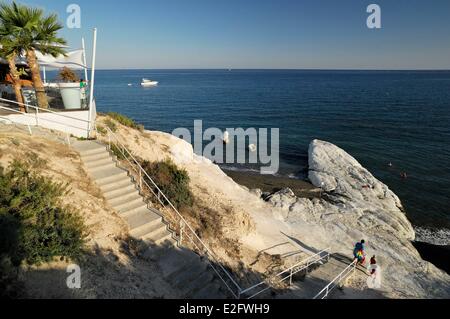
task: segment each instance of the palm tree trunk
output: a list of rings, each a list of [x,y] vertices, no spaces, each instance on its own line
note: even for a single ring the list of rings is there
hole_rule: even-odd
[[[25,105],[24,107],[24,102],[21,90],[22,86],[21,87],[20,75],[15,64],[16,56],[14,55],[8,58],[8,62],[10,70],[10,74],[11,76],[16,97],[16,101],[19,103],[20,111],[22,112],[26,112]]]
[[[40,71],[35,52],[33,49],[26,51],[27,61],[30,68],[34,87],[36,92],[37,102],[39,107],[46,109],[49,107],[48,102],[44,86],[41,78]]]

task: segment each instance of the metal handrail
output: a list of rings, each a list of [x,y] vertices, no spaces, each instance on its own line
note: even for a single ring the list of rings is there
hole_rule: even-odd
[[[24,103],[21,103],[14,101],[6,99],[0,98],[0,101],[11,103],[21,106],[21,105],[30,108],[34,109],[36,112],[36,118],[38,115],[40,110],[43,113],[49,113],[65,118],[77,121],[84,123],[89,124],[89,121],[87,120],[80,119],[72,116],[64,115],[59,112],[52,111],[48,109],[44,109],[36,106]],[[81,130],[88,130],[84,127],[82,128],[68,124],[62,123],[55,121],[44,119],[46,121],[60,124]],[[6,107],[0,107],[8,110],[18,113],[26,115],[33,117],[32,115],[27,115],[30,113],[27,113],[19,111]],[[38,121],[37,117],[35,121]]]
[[[358,261],[356,258],[350,265],[349,265],[335,278],[323,289],[312,299],[319,299],[320,296],[323,295],[320,299],[324,299],[328,297],[329,293],[343,280],[350,276],[356,269]]]
[[[220,269],[237,289],[237,291],[233,290],[219,273],[218,269],[208,260],[209,263],[221,280],[232,294],[235,298],[239,299],[241,295],[242,290],[238,283],[234,280],[230,273],[225,269],[218,259],[207,246],[198,236],[194,230],[172,203],[157,185],[127,148],[122,144],[117,136],[110,128],[106,127],[108,133],[109,145],[111,150],[112,138],[120,145],[119,149],[124,157],[133,168],[134,164],[139,169],[133,169],[138,173],[140,178],[139,183],[140,186],[145,185],[164,207],[165,206],[158,195],[162,196],[165,201],[176,214],[176,215],[180,220],[180,227],[182,228],[187,227],[193,237],[188,236],[193,244],[200,250],[204,250],[216,262]],[[156,190],[157,193],[150,187],[144,179],[142,180],[143,175],[147,178]],[[199,247],[194,241],[194,239],[200,243],[201,247]],[[128,159],[132,159],[133,163]],[[178,241],[180,246],[182,243]]]
[[[270,289],[271,289],[271,282],[281,283],[288,279],[289,279],[289,284],[292,285],[292,279],[294,275],[304,270],[308,270],[310,266],[320,262],[325,259],[328,261],[330,257],[330,252],[331,248],[327,248],[311,256],[306,259],[301,261],[287,269],[273,276],[267,280],[261,282],[249,288],[242,291],[241,294],[245,294],[252,290],[264,285],[269,286],[255,293],[246,299],[252,299],[257,296]],[[286,276],[282,277],[282,275],[288,274]],[[283,277],[280,280],[276,278]]]

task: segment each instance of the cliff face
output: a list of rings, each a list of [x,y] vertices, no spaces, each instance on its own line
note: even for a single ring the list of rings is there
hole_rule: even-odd
[[[197,199],[223,216],[225,236],[238,240],[241,248],[240,261],[250,269],[257,262],[261,252],[274,256],[281,256],[288,265],[291,261],[286,256],[304,259],[306,255],[330,247],[332,252],[342,254],[351,258],[354,244],[364,238],[367,242],[367,255],[376,255],[383,270],[382,296],[394,298],[435,298],[450,297],[450,276],[423,260],[411,243],[415,236],[413,228],[403,212],[400,200],[389,188],[374,177],[346,152],[329,143],[313,140],[310,149],[310,179],[317,186],[323,185],[325,192],[322,199],[297,198],[289,189],[273,195],[267,202],[261,199],[257,192],[252,192],[237,184],[212,162],[194,154],[191,145],[182,140],[161,132],[140,132],[120,126],[116,134],[135,155],[150,161],[158,161],[170,158],[178,165],[188,171],[191,179],[191,188]],[[359,292],[353,298],[369,298],[373,296],[365,284],[365,277],[362,273],[363,282],[349,284]],[[220,257],[228,258],[220,242],[212,240],[209,245]]]
[[[343,150],[332,144],[316,140],[311,143],[309,150],[309,178],[316,187],[322,188],[324,192],[322,198],[313,200],[296,198],[293,194],[286,190],[269,199],[273,205],[285,211],[285,221],[291,225],[306,224],[318,226],[323,230],[334,251],[351,256],[353,244],[362,239],[366,240],[366,250],[369,257],[376,255],[379,263],[383,269],[383,290],[388,297],[417,297],[421,298],[450,297],[450,277],[430,263],[423,261],[411,242],[415,237],[413,227],[406,217],[400,200],[388,187],[379,181],[353,158]]]

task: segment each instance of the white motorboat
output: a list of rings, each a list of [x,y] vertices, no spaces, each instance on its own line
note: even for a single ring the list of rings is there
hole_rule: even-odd
[[[141,86],[148,87],[152,86],[156,86],[160,83],[159,82],[147,79],[143,78],[145,79],[142,79]]]

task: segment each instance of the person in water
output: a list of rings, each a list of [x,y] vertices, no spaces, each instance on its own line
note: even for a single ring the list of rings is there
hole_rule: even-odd
[[[356,243],[353,254],[354,254],[354,258],[357,259],[359,264],[364,265],[365,261],[365,240],[361,240],[361,242]]]

